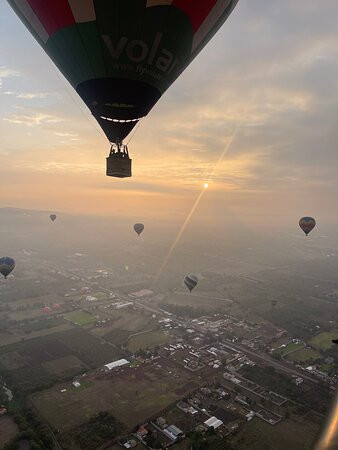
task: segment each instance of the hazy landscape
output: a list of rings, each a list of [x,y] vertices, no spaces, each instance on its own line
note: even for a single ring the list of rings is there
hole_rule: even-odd
[[[179,229],[179,223],[147,222],[144,231],[138,238],[131,223],[118,217],[99,217],[58,213],[54,224],[49,220],[49,212],[2,208],[0,212],[2,253],[14,257],[17,264],[14,273],[0,283],[1,313],[0,367],[3,384],[11,390],[12,400],[2,391],[2,400],[13,414],[27,415],[28,406],[45,425],[34,430],[43,445],[58,446],[67,449],[90,449],[106,443],[134,441],[128,434],[144,423],[153,423],[159,417],[168,417],[188,437],[175,444],[175,448],[188,448],[199,437],[191,433],[203,418],[183,412],[178,402],[187,402],[208,420],[217,406],[222,412],[224,425],[208,438],[212,443],[235,449],[307,449],[314,439],[330,403],[337,378],[337,351],[331,340],[338,335],[338,283],[335,270],[338,256],[338,241],[330,227],[305,238],[296,222],[294,229],[252,231],[249,227],[234,229],[231,223],[215,226],[190,224],[165,266],[163,262]],[[195,273],[200,281],[191,294],[182,283],[187,273]],[[93,419],[104,411],[108,412],[109,438]],[[106,372],[104,365],[125,358],[128,365]],[[146,442],[161,440],[160,432],[148,426]],[[15,424],[3,416],[4,426],[15,434]],[[283,397],[282,403],[263,393],[269,391]],[[83,425],[93,430],[85,438],[81,432]],[[245,416],[252,410],[257,416],[248,422]],[[22,430],[17,442],[26,443],[25,435]],[[300,432],[308,437],[299,442]]]

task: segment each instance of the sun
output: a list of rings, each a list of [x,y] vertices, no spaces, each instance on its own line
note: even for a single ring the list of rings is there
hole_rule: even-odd
[[[206,181],[203,186],[204,186],[205,190],[206,189],[210,186],[209,185]]]

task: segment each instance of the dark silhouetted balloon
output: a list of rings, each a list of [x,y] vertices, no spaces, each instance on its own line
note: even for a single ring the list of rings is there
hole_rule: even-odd
[[[184,279],[184,284],[186,285],[190,292],[195,288],[198,282],[198,278],[194,275],[192,274],[188,274]]]
[[[50,217],[50,219],[54,222],[56,220],[57,216],[55,214],[51,214]]]
[[[134,228],[135,232],[139,235],[143,232],[144,228],[144,224],[140,223],[136,223],[134,226]]]
[[[302,217],[299,222],[299,225],[306,235],[308,235],[313,228],[315,227],[316,223],[315,219],[311,217]]]
[[[238,0],[7,0],[25,25],[79,95],[90,110],[102,129],[110,143],[120,144],[138,123],[140,119],[146,116],[165,92],[207,44],[217,31],[222,26],[237,4]],[[216,63],[211,70],[217,71]]]
[[[9,257],[4,257],[0,258],[0,273],[6,278],[12,272],[15,267],[15,260]]]

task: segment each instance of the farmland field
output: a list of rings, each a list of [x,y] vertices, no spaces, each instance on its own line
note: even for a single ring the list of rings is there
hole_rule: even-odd
[[[222,299],[222,295],[217,292],[207,292],[198,294],[192,293],[179,292],[167,297],[166,299],[166,303],[181,305],[188,305],[197,308],[213,310],[225,307],[229,307],[233,302],[225,297]],[[206,306],[206,299],[207,301],[207,309]]]
[[[119,349],[102,341],[98,338],[88,333],[81,328],[73,328],[63,332],[15,343],[4,347],[0,347],[0,369],[7,369],[10,383],[16,388],[25,393],[48,387],[54,382],[82,371],[86,371],[88,367],[96,368],[125,356]]]
[[[133,336],[129,339],[128,344],[128,350],[132,352],[142,349],[152,348],[158,345],[164,344],[170,341],[171,337],[164,334],[164,333],[157,331],[150,331]]]
[[[114,328],[129,331],[131,335],[134,332],[152,328],[157,323],[152,318],[150,314],[145,314],[138,311],[136,312],[129,309],[117,310],[108,310],[104,310],[105,314],[109,315],[110,319],[112,323],[112,328]],[[101,312],[103,309],[101,307]]]
[[[286,347],[281,347],[276,349],[273,353],[276,353],[282,355],[280,356],[285,356],[298,350],[302,349],[304,346],[304,344],[296,343],[290,342],[292,343],[287,344]]]
[[[304,362],[308,361],[315,360],[318,358],[322,358],[320,354],[314,350],[308,347],[307,347],[291,353],[287,355],[286,359],[289,361],[295,361]]]
[[[337,338],[338,334],[338,329],[337,331],[331,332],[325,332],[321,333],[314,337],[310,340],[310,344],[314,346],[315,348],[325,350],[329,348],[334,345],[332,342],[332,340]]]
[[[93,323],[96,319],[90,314],[80,310],[79,311],[75,311],[65,314],[64,313],[64,318],[77,325],[85,325]]]
[[[78,374],[78,373],[87,369],[87,366],[80,360],[76,356],[67,356],[43,363],[42,362],[42,367],[50,373],[62,378]]]
[[[4,347],[11,344],[20,343],[22,340],[27,341],[35,339],[40,337],[47,336],[64,331],[71,330],[74,326],[70,323],[66,323],[50,328],[42,329],[38,331],[33,331],[29,335],[15,334],[0,334],[0,347]]]
[[[128,368],[123,371],[89,378],[92,383],[84,390],[68,390],[70,384],[63,384],[44,391],[32,394],[30,399],[41,415],[55,428],[64,432],[85,422],[100,411],[107,411],[129,427],[134,426],[178,399],[191,390],[197,387],[197,384],[191,381],[191,376],[184,371],[179,370],[174,366],[170,366],[170,374],[168,367],[148,366],[142,366],[135,368]],[[61,388],[67,388],[67,392],[61,393]],[[167,364],[163,360],[163,365]]]
[[[235,450],[286,450],[309,450],[319,428],[319,424],[303,420],[299,418],[296,420],[290,419],[282,421],[274,426],[255,418],[250,422],[232,439],[231,443]]]

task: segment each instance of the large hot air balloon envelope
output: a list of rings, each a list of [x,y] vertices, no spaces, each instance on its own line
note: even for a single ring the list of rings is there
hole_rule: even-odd
[[[195,288],[198,282],[198,278],[194,275],[192,274],[188,274],[184,279],[184,284],[186,285],[190,292]]]
[[[6,278],[12,272],[15,267],[15,260],[9,257],[4,257],[0,258],[0,273]]]
[[[144,225],[141,223],[136,223],[134,226],[134,228],[135,232],[139,235],[143,232],[144,228]]]
[[[51,214],[50,217],[51,221],[54,222],[56,220],[57,216],[55,214]]]
[[[304,217],[300,219],[299,224],[300,228],[303,230],[306,235],[308,235],[313,228],[315,227],[316,223],[315,219],[311,217]]]
[[[128,149],[121,144],[141,118],[147,115],[162,95],[203,48],[226,20],[239,0],[7,0],[26,26],[87,105],[112,145],[110,154],[107,160],[107,175],[120,177],[131,176],[131,161],[128,154]]]

